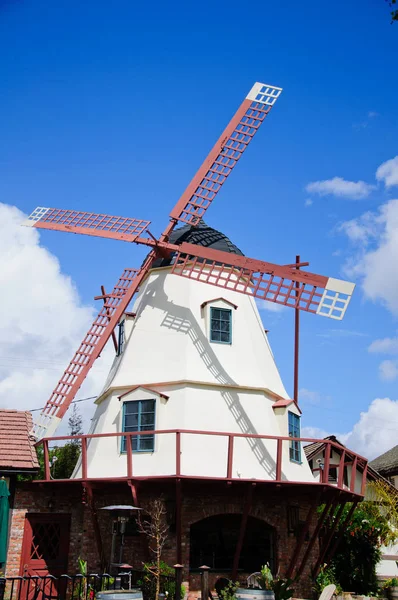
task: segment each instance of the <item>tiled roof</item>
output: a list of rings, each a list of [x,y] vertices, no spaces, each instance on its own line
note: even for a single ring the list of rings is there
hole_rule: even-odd
[[[324,449],[325,443],[323,440],[329,440],[337,443],[343,446],[343,444],[337,440],[335,436],[331,435],[332,436],[328,436],[317,442],[310,443],[304,447],[304,451],[307,458],[309,460],[311,459],[321,451]]]
[[[379,472],[383,475],[390,475],[398,473],[398,445],[395,446],[369,463],[372,468]]]
[[[30,434],[33,425],[31,413],[27,411],[21,411],[5,409],[0,409],[0,470],[9,470],[16,471],[37,470],[39,465],[34,445],[34,440]]]

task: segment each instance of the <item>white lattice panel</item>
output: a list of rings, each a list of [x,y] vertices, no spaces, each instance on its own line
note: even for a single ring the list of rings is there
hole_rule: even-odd
[[[319,315],[338,320],[343,318],[349,303],[355,287],[355,284],[341,280],[332,278],[329,278],[316,312]]]
[[[247,99],[266,105],[273,106],[276,101],[279,97],[282,91],[282,88],[272,86],[258,82],[256,82],[253,86],[248,95],[247,94]]]

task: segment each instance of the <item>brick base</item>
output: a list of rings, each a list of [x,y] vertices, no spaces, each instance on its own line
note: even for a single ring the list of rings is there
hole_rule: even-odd
[[[88,561],[89,572],[99,572],[100,560],[92,520],[92,514],[88,507],[82,503],[83,489],[81,485],[72,482],[67,484],[52,484],[40,486],[36,484],[21,484],[17,487],[12,515],[6,575],[13,576],[21,574],[21,554],[26,513],[67,513],[71,515],[70,545],[68,560],[68,574],[77,573],[77,558],[81,557]],[[182,564],[186,566],[183,579],[188,579],[190,591],[200,589],[200,575],[196,572],[188,573],[190,550],[190,525],[208,517],[221,514],[243,514],[247,487],[245,483],[229,485],[222,483],[182,481]],[[289,505],[299,506],[299,521],[305,521],[314,493],[309,487],[307,492],[302,491],[289,498],[283,489],[256,485],[249,515],[265,522],[274,529],[275,539],[276,565],[280,575],[284,576],[296,547],[297,537],[288,531],[287,516]],[[167,510],[170,530],[163,554],[163,560],[170,565],[177,563],[175,524],[175,481],[170,481],[161,485],[142,481],[138,490],[138,502],[144,509],[153,498],[163,494]],[[129,487],[110,483],[93,490],[96,508],[113,504],[133,504]],[[123,560],[138,568],[151,557],[143,535],[126,538]],[[310,571],[316,561],[319,544],[315,543],[300,581],[295,584],[295,596],[310,597],[311,593]],[[111,520],[108,511],[97,510],[98,519],[105,557],[110,557],[111,531]],[[210,571],[210,588],[219,576],[229,577],[231,573],[215,573]],[[238,579],[243,583],[249,574],[239,573]],[[315,527],[315,517],[309,531],[310,535]],[[300,558],[307,547],[306,541],[300,553]]]

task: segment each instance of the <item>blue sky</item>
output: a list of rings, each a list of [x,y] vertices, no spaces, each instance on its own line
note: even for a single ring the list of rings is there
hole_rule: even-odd
[[[7,0],[0,2],[0,72],[1,76],[0,201],[28,213],[37,205],[84,210],[151,219],[153,232],[161,232],[170,210],[255,80],[283,87],[283,95],[206,216],[207,222],[227,234],[247,255],[280,264],[293,262],[297,253],[310,262],[310,270],[333,277],[354,278],[359,285],[343,323],[303,314],[300,372],[304,424],[330,432],[348,433],[376,397],[397,400],[395,287],[375,294],[369,279],[369,253],[383,245],[389,221],[382,221],[378,211],[398,196],[398,188],[384,177],[374,178],[378,167],[398,154],[396,55],[398,25],[390,25],[387,3],[382,0],[345,1],[267,2],[246,6],[241,2],[134,2]],[[90,304],[102,283],[111,288],[123,267],[139,265],[144,250],[126,244],[42,231],[41,244],[60,261],[62,272],[72,278],[84,305]],[[261,312],[282,375],[290,394],[292,390],[293,311]],[[307,184],[337,178],[374,187],[357,189],[339,196],[335,181],[332,194],[307,193]],[[398,410],[391,416],[380,408],[372,420],[373,432],[393,432],[398,425]],[[347,222],[367,232],[358,245]],[[392,338],[388,352],[387,344],[369,347],[374,341]],[[391,287],[395,272],[385,274]],[[370,220],[379,230],[369,233]]]

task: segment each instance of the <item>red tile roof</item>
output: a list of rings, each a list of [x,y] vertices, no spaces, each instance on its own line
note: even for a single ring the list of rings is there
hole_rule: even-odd
[[[0,409],[0,470],[24,471],[29,470],[37,470],[39,465],[34,445],[34,440],[30,434],[33,424],[31,413],[27,411],[20,411],[8,409]]]

